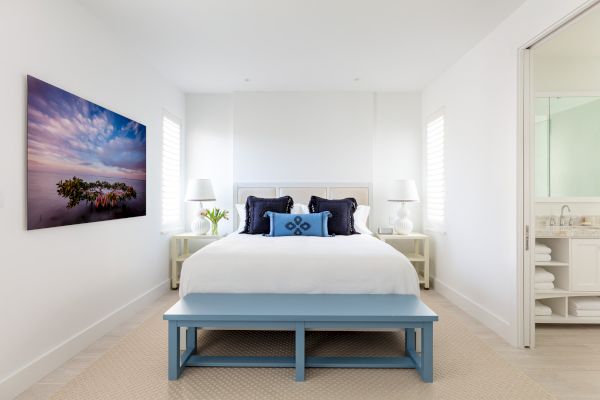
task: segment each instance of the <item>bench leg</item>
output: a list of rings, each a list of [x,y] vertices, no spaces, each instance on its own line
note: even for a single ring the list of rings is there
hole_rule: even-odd
[[[405,353],[408,355],[411,350],[414,351],[416,350],[416,340],[415,329],[413,328],[406,328],[404,329],[405,335]]]
[[[299,382],[304,381],[305,375],[305,328],[303,322],[297,322],[295,332],[295,380]]]
[[[186,336],[186,350],[192,350],[192,354],[197,352],[197,328],[195,327],[187,327]]]
[[[178,380],[181,370],[180,363],[180,329],[177,325],[177,321],[169,321],[168,326],[168,376],[169,380]]]
[[[424,382],[433,382],[433,323],[428,323],[425,327],[421,328],[421,360],[420,371],[421,377]]]

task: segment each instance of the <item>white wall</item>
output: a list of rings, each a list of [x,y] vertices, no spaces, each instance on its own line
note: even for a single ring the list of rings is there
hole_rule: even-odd
[[[435,235],[435,273],[437,289],[513,344],[517,343],[517,126],[518,48],[536,36],[584,2],[583,0],[529,0],[476,46],[426,88],[423,94],[423,115],[427,116],[444,107],[446,116],[446,176],[447,186],[446,235]]]
[[[0,68],[0,118],[2,122],[0,154],[0,191],[4,200],[0,204],[0,237],[2,260],[0,264],[0,319],[1,323],[0,358],[0,398],[9,398],[85,347],[118,321],[114,313],[152,289],[163,290],[168,274],[168,237],[160,235],[160,166],[161,120],[163,107],[184,118],[184,96],[121,45],[121,41],[97,23],[76,1],[66,0],[47,1],[30,0],[26,1],[4,1],[0,3],[0,46],[2,53]],[[143,123],[147,126],[147,216],[135,218],[31,231],[26,231],[26,74],[32,75]]]
[[[333,93],[299,92],[295,93],[240,93],[235,96],[234,176],[235,182],[252,182],[257,180],[268,182],[369,182],[372,175],[372,150],[374,126],[373,93]]]
[[[600,94],[600,57],[596,56],[577,56],[573,55],[567,56],[544,56],[536,55],[534,58],[535,90],[542,92],[559,92],[582,93],[589,92],[594,95]],[[556,34],[560,35],[560,31]]]
[[[387,180],[402,178],[420,178],[421,153],[420,118],[420,94],[377,94],[366,92],[249,92],[229,94],[196,94],[187,96],[187,173],[190,178],[204,176],[211,177],[217,193],[217,205],[233,210],[233,183],[238,182],[296,182],[301,183],[326,182],[372,182],[374,206],[370,220],[372,227],[387,225],[391,209],[386,200]],[[415,204],[413,213],[416,220],[420,220],[420,208]],[[228,232],[231,226],[225,222],[222,232]],[[211,142],[215,152],[205,149]]]
[[[421,94],[385,93],[377,93],[375,99],[375,133],[373,149],[373,208],[370,222],[373,227],[390,225],[389,217],[397,214],[399,204],[387,202],[388,187],[391,181],[397,179],[415,179],[420,194],[422,194],[421,186],[422,174],[422,140],[421,107]],[[414,226],[414,231],[421,231],[421,203],[409,203],[408,206]]]
[[[186,153],[185,168],[187,179],[202,178],[207,178],[211,179],[217,202],[207,202],[204,207],[219,207],[232,211],[233,183],[233,96],[229,94],[187,94],[186,99],[186,141],[185,145]],[[188,203],[186,209],[186,225],[188,226],[198,208],[197,204]],[[220,233],[232,232],[233,214],[228,221],[224,220],[219,223]]]

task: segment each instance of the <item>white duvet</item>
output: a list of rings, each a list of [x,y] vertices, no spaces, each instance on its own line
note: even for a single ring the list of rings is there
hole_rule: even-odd
[[[190,256],[183,264],[179,288],[181,297],[191,293],[260,293],[351,294],[410,294],[419,295],[419,283],[416,271],[406,257],[386,243],[368,235],[359,235],[327,237],[267,237],[260,235],[232,234],[208,245]]]

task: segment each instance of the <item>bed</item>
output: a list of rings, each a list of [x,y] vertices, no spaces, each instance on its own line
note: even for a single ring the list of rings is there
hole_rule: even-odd
[[[433,323],[438,318],[419,298],[419,281],[416,271],[408,259],[389,245],[370,235],[361,234],[327,237],[289,236],[279,237],[234,233],[210,244],[190,256],[183,264],[179,288],[181,300],[162,317],[169,323],[169,379],[176,380],[186,366],[249,367],[295,367],[297,381],[304,380],[304,367],[387,368],[416,368],[425,382],[433,381]],[[404,330],[405,357],[312,357],[306,353],[305,332],[311,330]],[[201,355],[197,346],[197,329],[246,329],[291,330],[295,332],[295,355],[291,357],[234,357]],[[295,203],[307,204],[311,195],[329,198],[355,197],[359,204],[368,205],[371,198],[369,185],[359,186],[256,187],[242,186],[235,189],[234,203],[243,203],[248,195],[263,197],[293,196]],[[183,344],[180,329],[186,329]]]
[[[419,295],[419,281],[415,270],[407,258],[387,244],[370,235],[359,235],[326,237],[270,237],[233,233],[220,240],[210,244],[190,256],[183,264],[179,288],[181,297],[191,293],[279,293],[302,294],[408,294]],[[234,191],[234,202],[241,203],[250,195],[265,197],[291,195],[296,203],[307,203],[312,194],[330,198],[355,197],[359,204],[368,205],[371,198],[369,185],[237,185]]]

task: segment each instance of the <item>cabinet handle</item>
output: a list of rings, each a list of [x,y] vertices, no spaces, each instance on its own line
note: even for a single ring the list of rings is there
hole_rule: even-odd
[[[529,225],[525,225],[525,250],[528,251],[529,249],[530,231],[529,233],[530,229]]]

